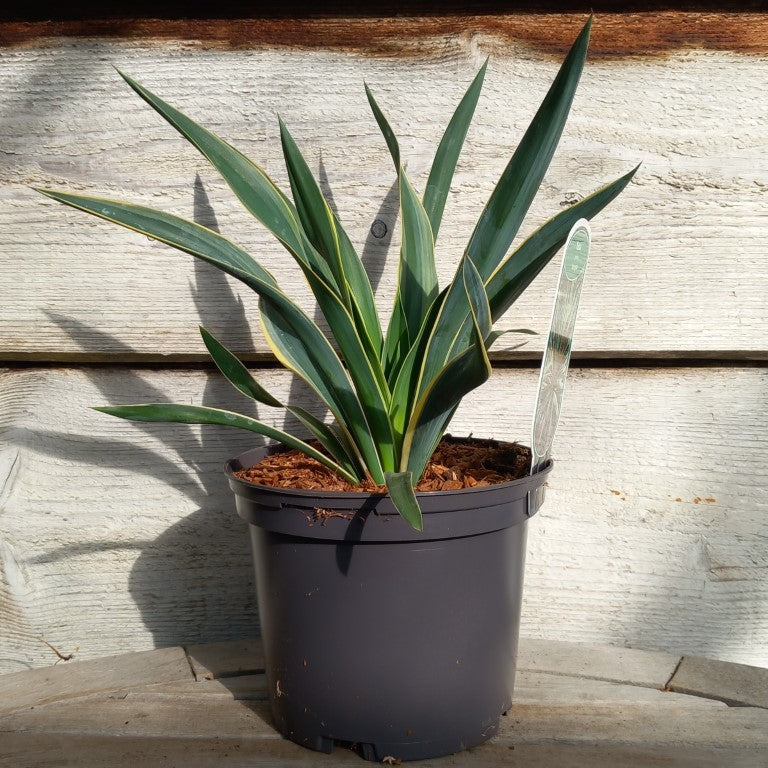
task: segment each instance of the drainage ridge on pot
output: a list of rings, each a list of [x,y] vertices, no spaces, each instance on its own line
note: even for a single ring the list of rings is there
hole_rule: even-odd
[[[481,743],[497,733],[500,715],[511,706],[523,581],[529,493],[544,484],[552,462],[536,475],[507,483],[471,489],[417,494],[424,513],[425,532],[415,532],[397,514],[388,497],[381,494],[303,491],[255,485],[235,477],[235,471],[254,464],[277,448],[269,447],[246,452],[226,465],[239,515],[250,523],[267,678],[275,726],[290,740],[329,753],[335,741],[355,744],[364,758],[380,761],[387,756],[409,761],[452,753]]]

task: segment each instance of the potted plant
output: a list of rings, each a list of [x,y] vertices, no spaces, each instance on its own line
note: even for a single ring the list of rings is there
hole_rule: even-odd
[[[451,752],[483,742],[497,731],[500,715],[510,707],[519,618],[529,497],[544,482],[552,463],[530,476],[527,450],[493,441],[455,440],[443,437],[460,400],[490,377],[488,350],[499,334],[493,326],[559,249],[575,221],[594,216],[628,185],[634,170],[554,216],[507,254],[558,144],[586,56],[591,18],[573,45],[547,95],[484,208],[450,285],[439,288],[433,251],[453,174],[482,86],[486,65],[481,68],[456,110],[439,145],[423,196],[418,195],[406,174],[395,135],[367,86],[368,100],[394,162],[400,194],[401,246],[397,291],[388,327],[382,329],[368,275],[284,123],[279,126],[293,200],[277,188],[265,172],[242,154],[124,74],[123,79],[217,168],[246,209],[271,231],[298,262],[330,329],[332,340],[281,290],[275,277],[236,244],[198,224],[145,207],[59,191],[39,190],[50,198],[134,230],[217,266],[257,292],[264,337],[280,362],[309,385],[334,418],[330,424],[294,404],[284,404],[267,392],[233,353],[202,327],[202,339],[219,369],[240,392],[266,406],[285,409],[302,424],[310,438],[302,438],[240,414],[208,407],[168,404],[110,406],[96,409],[125,419],[227,425],[256,432],[277,442],[233,459],[226,468],[240,513],[251,525],[270,696],[277,728],[292,740],[329,752],[335,739],[356,744],[367,759],[418,759]],[[273,487],[296,463],[319,489]],[[439,463],[479,454],[489,480]],[[427,467],[438,491],[418,491]]]

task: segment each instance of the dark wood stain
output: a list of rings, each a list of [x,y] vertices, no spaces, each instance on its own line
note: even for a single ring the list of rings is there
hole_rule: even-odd
[[[503,15],[496,14],[362,17],[177,20],[142,19],[74,20],[0,23],[0,46],[11,47],[29,46],[47,38],[89,38],[158,41],[192,41],[207,48],[274,48],[343,50],[368,55],[417,58],[438,55],[445,47],[432,45],[430,40],[439,37],[466,37],[479,33],[492,35],[502,42],[522,42],[544,54],[560,56],[568,48],[586,18],[585,14],[516,13]],[[592,59],[659,56],[671,52],[695,48],[761,55],[768,53],[768,14],[745,12],[665,12],[603,13],[596,18],[590,49]]]

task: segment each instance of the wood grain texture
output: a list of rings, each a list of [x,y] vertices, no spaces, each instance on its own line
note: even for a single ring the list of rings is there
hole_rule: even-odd
[[[153,651],[138,652],[96,659],[86,662],[80,661],[9,674],[0,676],[0,713],[25,710],[38,706],[107,693],[115,694],[120,689],[152,684],[156,685],[194,679],[183,649],[177,647]]]
[[[87,405],[173,400],[248,410],[248,405],[219,377],[196,371],[28,368],[0,373],[0,668],[9,672],[57,660],[41,636],[62,652],[86,659],[116,652],[252,636],[257,626],[251,560],[243,523],[237,517],[221,470],[227,458],[254,445],[254,436],[220,428],[128,424],[88,410]],[[768,372],[762,369],[573,370],[554,452],[557,464],[542,512],[530,524],[522,632],[527,636],[632,646],[768,666],[768,557],[766,553],[768,464]],[[497,371],[488,384],[460,408],[451,427],[456,434],[527,440],[536,378],[532,371]],[[278,396],[313,407],[305,392],[280,371],[267,369],[259,378]],[[281,415],[262,408],[258,415],[282,425]]]
[[[331,755],[321,755],[287,742],[275,732],[269,712],[263,673],[196,681],[187,673],[186,679],[168,680],[167,671],[150,657],[167,657],[167,650],[71,664],[55,670],[60,681],[69,678],[69,690],[81,689],[84,697],[50,702],[43,669],[7,676],[11,680],[28,677],[28,702],[45,702],[0,715],[0,765],[40,766],[68,764],[125,766],[129,765],[212,766],[225,759],[228,765],[341,766],[360,759],[338,744]],[[579,768],[622,765],[629,768],[652,765],[682,768],[721,766],[754,767],[763,765],[766,746],[768,710],[756,708],[729,708],[720,701],[657,690],[637,685],[584,678],[580,670],[610,667],[612,658],[621,666],[632,656],[634,666],[643,655],[645,671],[659,663],[659,654],[601,646],[588,646],[530,639],[523,642],[529,656],[537,655],[543,668],[557,668],[558,674],[518,671],[513,708],[501,721],[500,733],[488,743],[467,752],[430,761],[437,768],[469,766],[561,766]],[[196,646],[195,653],[217,669],[236,671],[259,663],[259,641],[252,639],[248,646],[235,642]],[[81,684],[81,669],[112,663],[113,688],[88,692]],[[147,660],[146,670],[157,670],[166,682],[146,683],[153,675],[147,671],[134,675],[139,655]],[[700,669],[728,667],[725,663],[700,660]]]
[[[669,690],[694,695],[705,696],[725,702],[730,705],[768,708],[768,669],[756,669],[750,666],[729,664],[698,658],[684,657],[669,684]]]
[[[438,243],[440,279],[448,281],[482,207],[557,69],[556,61],[515,38],[510,42],[491,31],[415,40],[420,56],[409,58],[261,46],[236,51],[176,42],[58,38],[0,51],[0,127],[5,138],[0,173],[0,286],[0,360],[203,359],[207,356],[196,331],[200,321],[252,360],[268,353],[257,324],[255,300],[212,269],[141,237],[37,197],[29,185],[61,187],[151,204],[214,226],[247,248],[279,276],[287,291],[312,312],[308,289],[287,255],[242,210],[207,164],[121,82],[110,65],[116,64],[257,159],[284,186],[275,112],[279,111],[332,197],[373,278],[383,315],[388,313],[394,289],[399,235],[391,164],[364,99],[362,81],[370,83],[398,134],[416,188],[424,186],[435,145],[465,87],[487,54],[492,57],[486,85],[459,167]],[[636,182],[594,222],[594,246],[575,339],[575,356],[601,357],[766,358],[768,276],[763,205],[768,179],[763,153],[768,111],[764,93],[765,57],[699,49],[675,52],[664,58],[634,57],[621,62],[589,62],[562,142],[524,231],[642,161]],[[501,325],[546,330],[556,277],[555,269],[543,274]],[[541,351],[541,337],[516,353],[508,349],[518,340],[504,336],[496,354],[501,357],[530,357]],[[532,27],[549,35],[543,22]]]
[[[691,706],[661,697],[651,702],[643,699],[629,704],[607,701],[560,705],[551,701],[540,704],[519,704],[502,721],[495,741],[509,745],[550,743],[657,748],[720,748],[745,749],[759,754],[768,748],[768,711],[762,709]],[[256,742],[282,740],[273,727],[268,702],[227,700],[217,696],[146,700],[128,696],[70,702],[65,706],[51,706],[5,715],[0,722],[1,731],[31,734],[56,733],[66,735],[118,733],[125,737],[160,738],[215,738]]]
[[[577,675],[582,679],[591,679],[661,690],[666,686],[680,662],[680,657],[676,654],[626,648],[611,647],[598,654],[590,653],[590,646],[559,640],[521,638],[517,662],[518,669],[534,674],[563,675]]]
[[[360,768],[360,757],[346,749],[336,749],[332,755],[318,755],[287,741],[279,740],[257,742],[223,738],[160,738],[148,740],[144,738],[108,735],[4,733],[0,764],[9,768],[59,768],[63,765],[81,768],[102,768],[120,759],[124,766],[140,765],[144,768],[211,768],[225,762],[229,768],[341,768]],[[555,765],[564,768],[646,768],[650,765],[669,768],[764,768],[765,762],[760,752],[746,748],[616,747],[564,744],[523,745],[490,741],[481,748],[428,762],[434,768],[550,768]]]
[[[634,55],[648,56],[695,48],[733,51],[745,54],[764,54],[768,49],[768,19],[743,4],[731,11],[723,2],[710,9],[652,11],[627,13],[626,10],[645,11],[647,4],[613,3],[613,8],[585,2],[580,9],[561,3],[529,3],[537,10],[553,7],[561,13],[498,13],[511,7],[497,2],[496,12],[478,12],[477,3],[439,3],[440,13],[411,4],[395,3],[388,10],[379,3],[362,8],[355,2],[345,13],[343,4],[324,9],[321,19],[314,5],[302,12],[289,4],[276,8],[255,8],[247,3],[239,19],[231,3],[219,10],[228,18],[195,18],[195,9],[185,4],[180,14],[166,13],[155,3],[147,15],[156,18],[140,18],[141,9],[132,5],[133,15],[105,8],[76,19],[69,6],[51,10],[36,22],[22,19],[0,24],[0,45],[17,46],[53,37],[138,39],[158,41],[189,41],[205,47],[253,49],[266,46],[293,49],[345,50],[375,56],[424,57],[432,54],[435,43],[450,45],[454,39],[478,34],[492,35],[504,44],[524,42],[542,52],[559,54],[566,50],[589,11],[598,11],[599,25],[592,48],[593,57],[614,59]]]

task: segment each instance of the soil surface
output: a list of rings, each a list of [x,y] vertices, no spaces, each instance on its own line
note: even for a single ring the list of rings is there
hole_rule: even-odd
[[[530,449],[519,444],[469,438],[456,438],[446,435],[441,441],[433,455],[422,478],[416,487],[417,492],[445,491],[492,485],[516,480],[529,474],[531,459]],[[387,493],[386,487],[377,485],[370,481],[357,485],[348,482],[314,459],[297,450],[288,450],[271,454],[253,467],[235,472],[236,476],[249,482],[280,488],[350,492]]]

